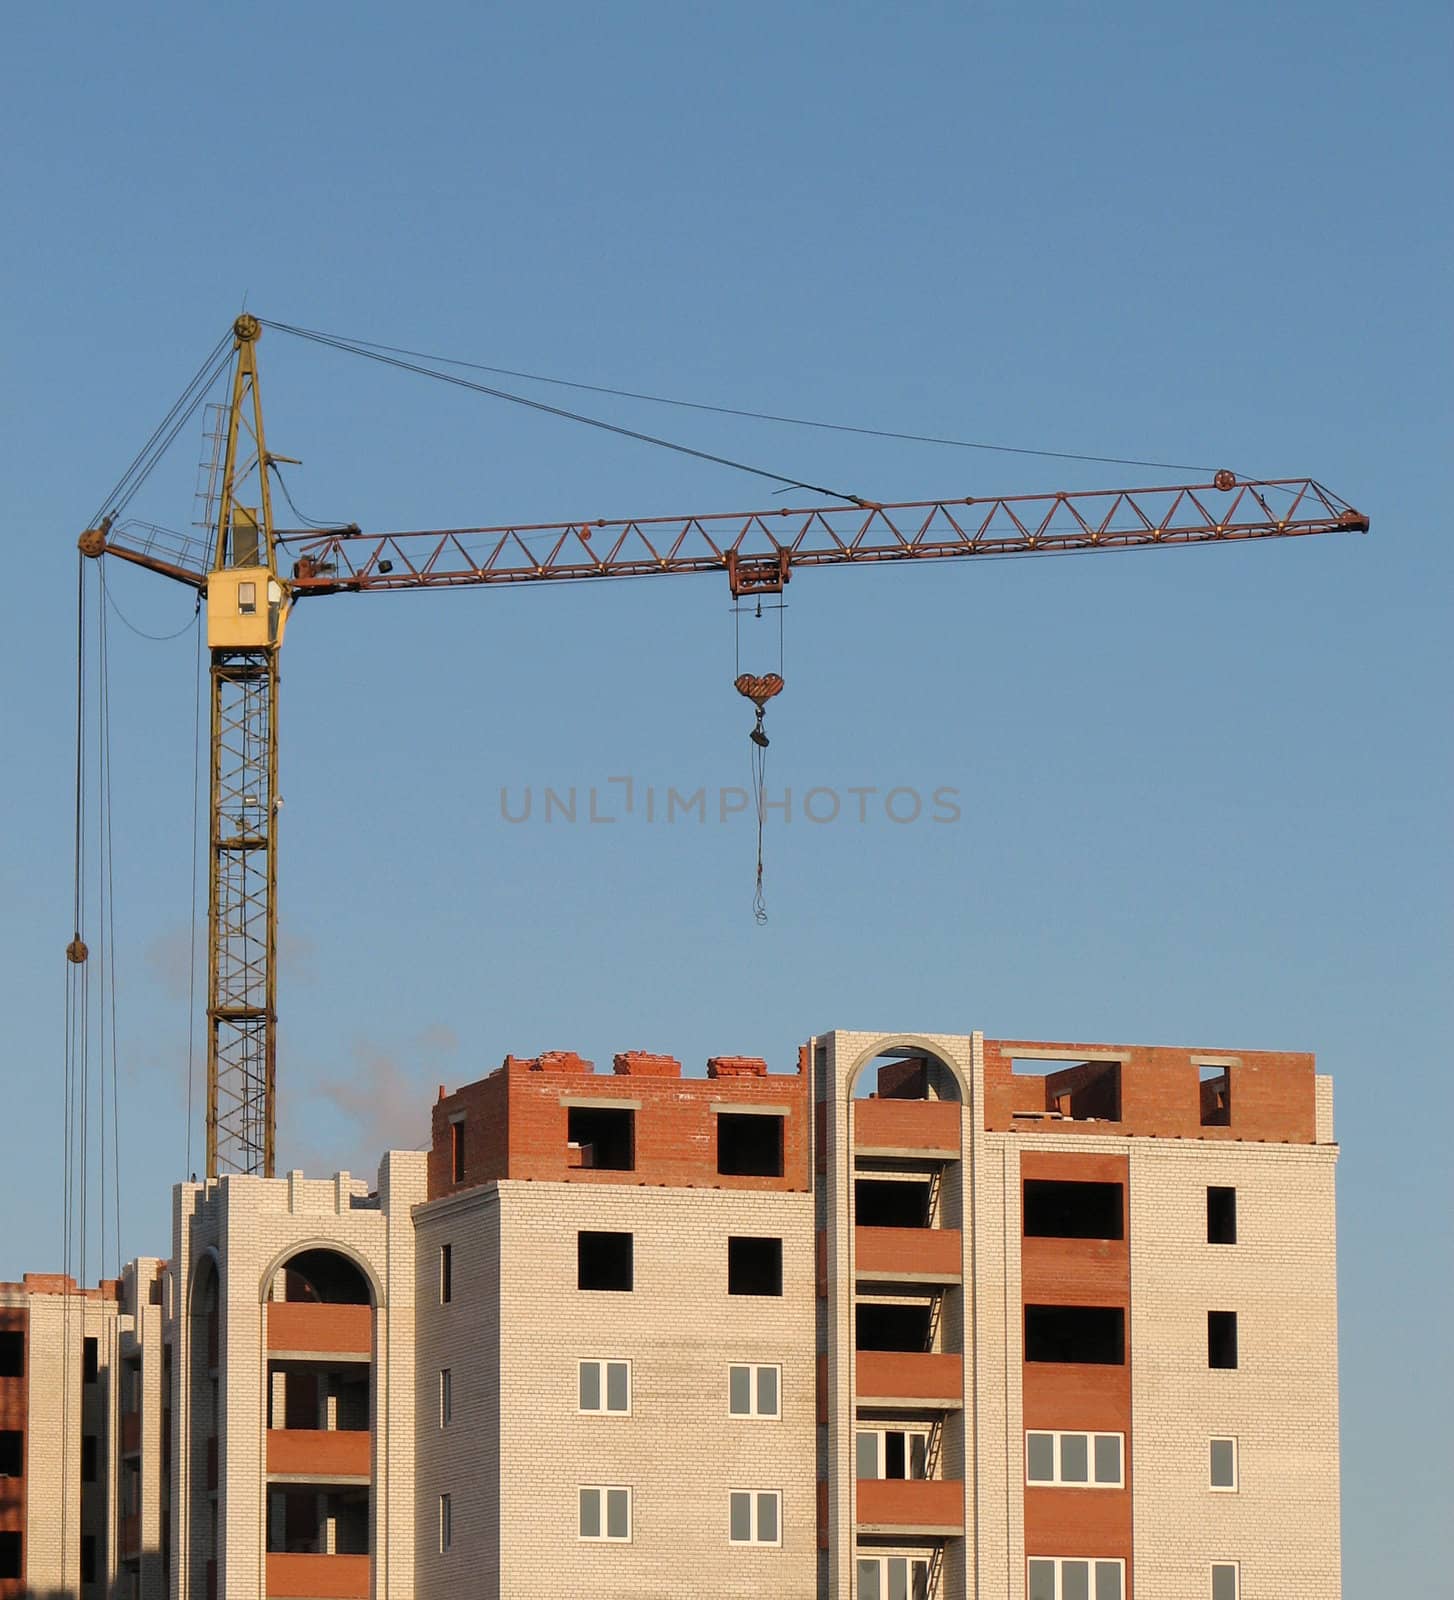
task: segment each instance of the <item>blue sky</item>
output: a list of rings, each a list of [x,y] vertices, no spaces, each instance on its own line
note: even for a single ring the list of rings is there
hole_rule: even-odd
[[[1437,5],[644,5],[596,6],[31,7],[10,17],[0,162],[7,205],[0,478],[11,578],[0,588],[8,826],[0,840],[0,968],[9,1113],[0,1134],[1,1276],[56,1266],[61,1246],[61,951],[69,935],[74,536],[242,302],[266,317],[567,378],[905,431],[1321,478],[1373,517],[1373,534],[1214,550],[801,576],[785,617],[787,691],[771,710],[773,785],[958,788],[958,825],[769,823],[766,928],[750,918],[752,841],[748,824],[506,824],[499,788],[741,784],[748,761],[726,585],[708,580],[339,600],[298,611],[285,660],[281,1163],[366,1168],[381,1139],[417,1143],[435,1082],[466,1082],[512,1051],[762,1053],[785,1066],[808,1033],[836,1025],[1313,1051],[1337,1081],[1347,1593],[1434,1594],[1448,1499],[1449,1160],[1441,1137],[1450,1018],[1449,425],[1448,15]],[[305,513],[383,528],[731,509],[780,503],[762,482],[268,336],[260,348],[270,435]],[[169,1182],[184,1174],[194,635],[154,644],[112,624],[112,678],[124,1250],[166,1250]],[[592,397],[585,410],[882,500],[1133,483],[1142,471],[869,440]],[[144,632],[186,628],[188,597],[142,573],[116,573],[115,604]],[[133,510],[185,529],[200,429],[189,429]]]

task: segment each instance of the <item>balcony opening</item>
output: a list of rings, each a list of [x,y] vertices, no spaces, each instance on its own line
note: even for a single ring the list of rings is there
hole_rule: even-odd
[[[288,1260],[284,1269],[285,1299],[289,1302],[304,1302],[346,1305],[370,1305],[372,1299],[367,1278],[355,1263],[339,1252],[323,1248],[302,1251]]]
[[[1199,1099],[1200,1125],[1206,1127],[1230,1125],[1230,1104],[1231,1070],[1229,1066],[1200,1065],[1199,1070]]]
[[[1236,1188],[1227,1186],[1207,1186],[1207,1243],[1225,1245],[1235,1244],[1237,1239],[1236,1216]]]
[[[856,1478],[863,1479],[923,1480],[927,1475],[929,1436],[927,1431],[894,1429],[875,1430],[858,1430],[856,1437]]]
[[[1237,1313],[1228,1311],[1208,1311],[1208,1367],[1214,1369],[1236,1369],[1238,1365]]]
[[[925,1228],[930,1226],[929,1204],[930,1187],[927,1181],[888,1179],[868,1179],[860,1177],[855,1180],[855,1218],[857,1225],[866,1227]]]
[[[854,1098],[960,1101],[958,1080],[952,1070],[938,1058],[921,1051],[905,1048],[887,1052],[866,1064],[858,1074],[854,1086]]]
[[[369,1555],[370,1496],[368,1488],[318,1488],[310,1485],[306,1488],[274,1487],[268,1494],[267,1553],[272,1554]]]
[[[13,1531],[0,1532],[0,1580],[22,1578],[22,1556],[21,1533]]]
[[[628,1232],[583,1231],[578,1231],[578,1289],[594,1291],[627,1292],[633,1290],[633,1235]]]
[[[860,1300],[855,1307],[856,1346],[859,1351],[876,1351],[921,1353],[929,1349],[931,1340],[931,1309],[929,1303],[899,1304]]]
[[[0,1378],[8,1377],[13,1378],[23,1377],[25,1372],[25,1334],[17,1330],[2,1330],[0,1334]]]
[[[570,1106],[568,1110],[568,1138],[574,1161],[574,1152],[579,1151],[578,1165],[584,1169],[623,1171],[634,1171],[634,1110],[578,1106]]]
[[[1121,1307],[1097,1307],[1026,1305],[1025,1310],[1025,1358],[1027,1362],[1111,1365],[1123,1365],[1125,1360],[1124,1311]]]
[[[938,1558],[932,1563],[928,1557],[861,1555],[856,1558],[857,1579],[856,1594],[859,1600],[930,1600],[931,1566],[937,1570]]]
[[[1040,1081],[1016,1085],[1013,1116],[1023,1119],[1089,1120],[1119,1122],[1121,1118],[1121,1065],[1119,1061],[1091,1060],[1068,1064],[1061,1060],[1033,1057],[1014,1057],[1011,1062],[1013,1077]]]
[[[0,1478],[18,1478],[24,1476],[24,1434],[18,1430],[2,1430],[0,1434]]]
[[[743,1176],[782,1177],[784,1170],[784,1119],[781,1115],[717,1113],[717,1169],[720,1175]]]
[[[783,1292],[782,1239],[768,1237],[728,1237],[728,1295],[761,1296],[781,1296]]]
[[[1123,1187],[1120,1183],[1025,1179],[1023,1186],[1023,1229],[1026,1237],[1077,1239],[1120,1240],[1124,1237]]]

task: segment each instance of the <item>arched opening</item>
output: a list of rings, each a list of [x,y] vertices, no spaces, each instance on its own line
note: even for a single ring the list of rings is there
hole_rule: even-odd
[[[282,1259],[270,1272],[264,1284],[268,1375],[266,1395],[269,1589],[278,1592],[352,1593],[351,1583],[367,1587],[372,1538],[373,1315],[375,1296],[372,1281],[360,1264],[340,1249],[311,1244]]]
[[[931,1052],[917,1045],[903,1044],[886,1050],[867,1061],[856,1071],[851,1093],[855,1099],[926,1100],[960,1102],[962,1098],[958,1076],[951,1067]]]
[[[331,1305],[371,1305],[373,1297],[368,1279],[359,1266],[346,1255],[328,1248],[310,1248],[293,1255],[273,1276],[268,1295],[268,1300]]]

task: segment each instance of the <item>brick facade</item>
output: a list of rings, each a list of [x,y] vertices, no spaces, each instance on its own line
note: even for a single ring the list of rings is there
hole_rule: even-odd
[[[0,1596],[33,1592],[146,1600],[562,1599],[566,1596],[879,1600],[924,1581],[932,1600],[1018,1600],[1089,1573],[1124,1600],[1209,1597],[1213,1562],[1237,1565],[1243,1594],[1330,1600],[1340,1594],[1332,1088],[1307,1055],[837,1031],[811,1038],[785,1073],[752,1058],[716,1056],[700,1078],[664,1054],[622,1051],[605,1073],[566,1051],[518,1059],[436,1101],[429,1151],[386,1155],[377,1180],[237,1177],[176,1187],[171,1259],[138,1261],[97,1291],[48,1277],[0,1287],[0,1330],[24,1334],[21,1375],[0,1378],[0,1427],[24,1434],[23,1472],[0,1480],[0,1533],[22,1531],[23,1579],[0,1579]],[[1235,1441],[1235,1481],[1212,1483],[1211,1440]],[[80,1481],[84,1438],[95,1438],[96,1481]]]

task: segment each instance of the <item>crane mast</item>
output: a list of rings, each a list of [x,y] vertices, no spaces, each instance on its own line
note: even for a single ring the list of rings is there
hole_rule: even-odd
[[[258,320],[244,314],[234,323],[236,362],[226,429],[216,527],[206,591],[207,637],[210,661],[209,910],[206,1153],[208,1177],[228,1172],[274,1176],[275,1142],[279,650],[290,598],[277,572],[267,454],[256,358]]]
[[[210,672],[207,1174],[274,1175],[275,1141],[279,653],[290,608],[297,600],[330,594],[723,572],[735,596],[780,592],[796,568],[1096,551],[1368,531],[1369,519],[1311,478],[1248,481],[1220,471],[1209,484],[882,504],[869,502],[757,512],[374,534],[355,528],[278,533],[274,527],[268,470],[275,459],[266,449],[256,355],[261,322],[245,313],[233,325],[234,366],[215,523],[209,545],[107,518],[78,539],[86,558],[109,554],[193,587],[205,594]],[[288,576],[279,574],[279,552],[290,560]]]

